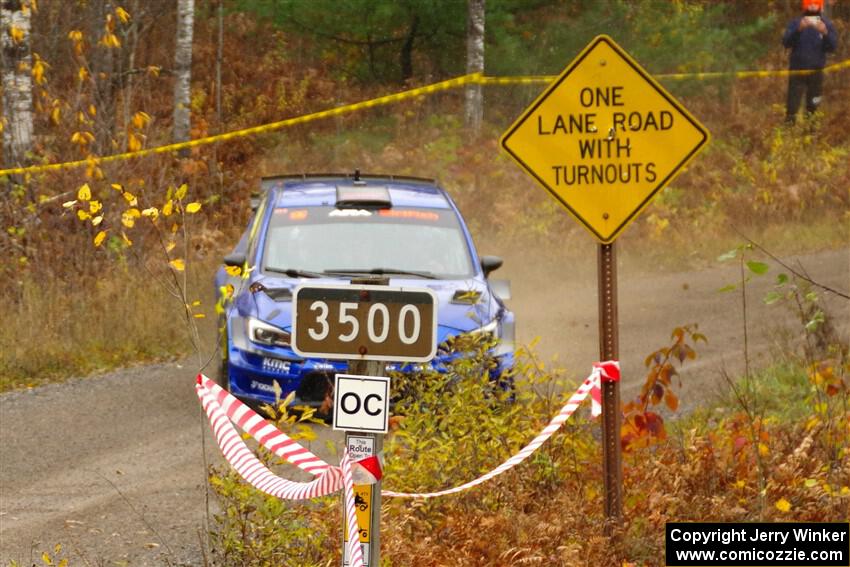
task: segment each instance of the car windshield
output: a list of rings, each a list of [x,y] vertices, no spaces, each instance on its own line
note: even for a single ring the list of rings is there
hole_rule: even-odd
[[[415,208],[370,210],[362,209],[338,209],[334,207],[311,207],[302,209],[280,208],[275,210],[266,235],[262,267],[268,271],[302,270],[315,272],[336,271],[369,271],[377,268],[387,272],[396,271],[418,272],[444,279],[458,279],[471,276],[473,272],[471,259],[459,221],[453,210]]]

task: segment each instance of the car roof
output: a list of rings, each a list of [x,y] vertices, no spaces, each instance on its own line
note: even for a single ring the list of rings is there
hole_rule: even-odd
[[[262,179],[262,190],[272,192],[275,208],[322,206],[333,206],[337,201],[337,187],[387,188],[393,207],[416,207],[442,209],[451,208],[448,195],[434,180],[421,178],[383,175],[362,175],[358,172],[353,176],[349,174],[326,174],[270,177]]]

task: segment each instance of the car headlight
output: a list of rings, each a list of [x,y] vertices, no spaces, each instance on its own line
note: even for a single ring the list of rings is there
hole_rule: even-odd
[[[291,341],[291,334],[255,318],[249,317],[246,321],[248,338],[255,343],[270,346],[275,346],[290,347]]]

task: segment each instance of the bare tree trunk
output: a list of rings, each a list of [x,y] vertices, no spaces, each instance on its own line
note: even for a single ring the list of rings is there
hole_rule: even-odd
[[[173,125],[173,141],[177,143],[189,140],[190,126],[190,92],[194,7],[194,0],[178,0],[177,39],[175,53],[175,75]],[[189,152],[185,151],[180,153],[182,157],[187,156]]]
[[[485,28],[485,0],[467,0],[468,9],[467,32],[467,74],[484,72]],[[472,138],[477,139],[480,133],[483,116],[483,93],[481,84],[471,84],[466,86],[465,97],[465,125]]]
[[[2,0],[2,9],[0,9],[0,31],[2,50],[3,115],[6,119],[3,129],[3,151],[5,165],[14,166],[21,166],[27,163],[26,154],[32,149],[33,133],[32,64],[30,41],[31,19],[31,9],[27,2],[19,0]]]
[[[407,81],[413,77],[413,64],[412,57],[415,40],[418,32],[419,20],[418,15],[414,14],[411,23],[408,34],[403,43],[400,54],[401,79],[403,83]]]

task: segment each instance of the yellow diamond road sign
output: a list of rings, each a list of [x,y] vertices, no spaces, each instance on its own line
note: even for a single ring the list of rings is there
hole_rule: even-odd
[[[595,38],[502,136],[501,143],[504,149],[603,243],[611,243],[627,225],[699,150],[705,146],[709,138],[708,131],[676,100],[608,36],[600,35]]]

